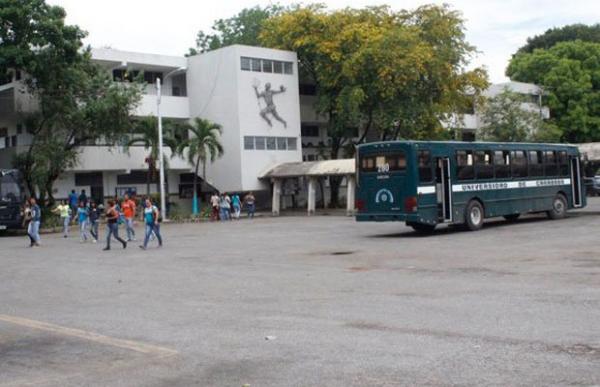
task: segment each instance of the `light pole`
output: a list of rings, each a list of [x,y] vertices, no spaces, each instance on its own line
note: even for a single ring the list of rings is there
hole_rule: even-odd
[[[158,131],[159,162],[160,196],[160,209],[162,214],[163,220],[167,220],[166,202],[165,193],[165,183],[164,168],[163,145],[162,118],[160,109],[161,99],[161,79],[157,77],[156,81],[157,93],[157,109]]]

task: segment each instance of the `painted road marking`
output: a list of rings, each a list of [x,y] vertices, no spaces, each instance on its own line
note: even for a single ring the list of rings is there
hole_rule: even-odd
[[[115,338],[83,330],[65,327],[43,322],[19,317],[0,314],[0,321],[9,323],[33,329],[36,329],[61,335],[73,337],[115,347],[126,349],[137,352],[147,354],[156,355],[160,357],[166,357],[178,354],[176,350],[145,343]]]

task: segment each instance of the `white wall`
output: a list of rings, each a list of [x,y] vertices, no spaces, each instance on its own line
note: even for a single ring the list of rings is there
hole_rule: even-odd
[[[188,58],[187,87],[191,118],[200,117],[219,124],[223,129],[221,140],[224,147],[224,155],[213,164],[207,165],[207,181],[212,185],[223,191],[240,189],[241,183],[241,153],[239,138],[239,124],[237,96],[236,67],[236,52],[232,47],[228,47]]]
[[[300,116],[296,54],[291,52],[236,45],[188,58],[187,86],[191,117],[203,117],[223,126],[222,142],[225,150],[225,155],[207,168],[207,181],[222,191],[243,191],[267,189],[269,184],[259,181],[257,177],[263,170],[282,161],[301,161]],[[275,96],[274,101],[280,116],[287,121],[287,130],[279,121],[273,120],[273,128],[269,126],[259,114],[265,103],[263,99],[259,102],[252,87],[254,83],[260,84],[259,90],[264,90],[264,84],[271,82],[273,88],[277,89],[282,85],[286,88],[286,92]],[[239,68],[241,56],[294,62],[294,75],[243,71]],[[297,138],[297,151],[244,150],[244,136],[273,136]]]
[[[298,78],[297,55],[293,52],[244,46],[234,46],[237,52],[236,64],[238,101],[239,105],[240,129],[239,145],[242,153],[242,165],[243,173],[241,190],[247,191],[264,189],[268,188],[268,182],[258,181],[257,176],[273,165],[284,162],[293,162],[302,161],[301,137],[300,132],[300,103],[298,85]],[[243,136],[261,136],[292,137],[296,138],[297,146],[295,151],[285,150],[244,150]],[[293,74],[281,74],[246,71],[242,71],[240,67],[240,60],[241,56],[291,62],[293,63]],[[264,90],[266,83],[270,83],[273,90],[279,90],[281,86],[285,87],[285,92],[274,96],[274,103],[279,114],[287,123],[287,127],[268,115],[272,123],[272,128],[260,115],[260,111],[267,106],[264,99],[257,100],[253,85],[258,84],[259,92]]]

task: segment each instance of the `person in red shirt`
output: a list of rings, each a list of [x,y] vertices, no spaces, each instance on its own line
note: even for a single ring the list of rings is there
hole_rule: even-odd
[[[121,204],[121,210],[125,219],[127,235],[127,241],[135,241],[134,219],[136,212],[136,203],[130,198],[128,194],[124,194],[124,199]]]

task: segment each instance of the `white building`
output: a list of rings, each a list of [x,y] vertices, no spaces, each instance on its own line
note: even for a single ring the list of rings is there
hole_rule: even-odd
[[[278,163],[302,160],[300,133],[301,126],[297,58],[294,52],[236,45],[188,58],[128,52],[110,49],[93,49],[92,54],[93,60],[107,68],[117,81],[125,81],[143,72],[147,85],[134,115],[139,116],[157,115],[157,93],[154,85],[156,78],[161,78],[163,86],[160,109],[163,117],[187,120],[200,116],[223,126],[222,142],[225,150],[225,155],[207,168],[207,183],[220,191],[270,191],[270,182],[257,179],[262,171]],[[82,146],[78,165],[63,174],[55,185],[54,197],[65,198],[72,189],[85,190],[97,199],[122,194],[128,191],[146,194],[146,150],[141,146],[131,147],[128,151],[120,147],[98,146]],[[0,86],[0,167],[9,167],[15,154],[26,149],[31,140],[22,122],[22,115],[35,109],[35,104],[25,91],[18,73],[14,75],[12,82]],[[191,196],[192,168],[182,157],[170,158],[170,152],[166,149],[166,156],[169,160],[168,184],[171,202],[177,198],[187,199]],[[156,192],[156,184],[152,184],[150,192]]]
[[[522,109],[527,111],[538,112],[543,119],[548,119],[550,116],[549,108],[543,105],[543,99],[544,91],[540,86],[533,84],[512,81],[508,82],[493,84],[486,90],[481,95],[486,98],[492,98],[500,94],[505,90],[522,95],[524,98],[524,102],[520,104]],[[478,130],[484,126],[483,118],[474,106],[471,111],[467,111],[462,115],[455,115],[444,125],[450,129],[454,129],[460,131],[460,139],[467,141],[474,141]]]
[[[155,85],[156,77],[162,80],[161,113],[163,117],[185,120],[201,117],[219,124],[223,127],[222,141],[225,155],[207,168],[207,184],[202,185],[204,192],[212,187],[220,191],[256,191],[262,204],[270,204],[271,181],[258,178],[268,170],[281,163],[326,159],[329,154],[329,145],[326,130],[327,117],[317,114],[315,108],[316,99],[314,85],[299,83],[297,58],[294,52],[238,45],[234,45],[191,57],[182,57],[137,53],[110,49],[92,49],[92,59],[110,71],[116,81],[127,81],[142,72],[147,83],[141,101],[134,112],[136,116],[157,116],[157,93]],[[97,200],[134,191],[141,195],[146,194],[147,150],[140,146],[134,146],[128,149],[96,145],[82,147],[78,164],[61,176],[55,185],[54,198],[65,198],[72,189],[79,191],[83,189]],[[0,85],[0,168],[10,167],[14,155],[25,150],[31,139],[23,123],[23,115],[36,109],[36,103],[25,91],[20,74],[16,73],[11,82]],[[169,164],[167,180],[170,201],[178,201],[189,204],[192,193],[193,169],[184,158],[177,157],[171,158],[170,151],[165,149]],[[529,96],[531,102],[523,104],[525,109],[539,109],[542,115],[548,117],[548,109],[541,106],[542,90],[535,85],[511,82],[491,86],[484,95],[490,97],[500,93],[504,87]],[[482,123],[476,111],[448,122],[446,127],[463,130],[463,139],[470,140]],[[306,182],[301,179],[283,187],[283,208],[292,203],[291,194],[306,192]],[[301,206],[307,197],[301,194],[292,200]],[[153,182],[150,192],[154,194],[158,190]],[[321,191],[316,200],[321,201]]]

